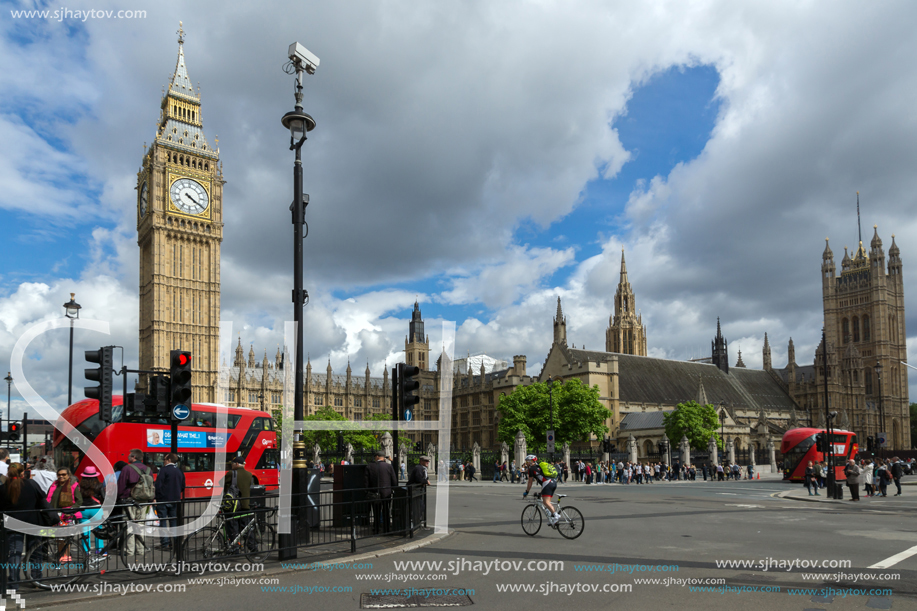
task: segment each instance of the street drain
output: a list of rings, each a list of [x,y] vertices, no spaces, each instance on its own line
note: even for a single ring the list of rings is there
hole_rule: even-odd
[[[468,595],[461,595],[431,594],[427,596],[420,594],[412,596],[400,595],[379,595],[363,593],[361,597],[361,608],[366,609],[406,608],[427,607],[447,607],[468,606],[474,603]]]

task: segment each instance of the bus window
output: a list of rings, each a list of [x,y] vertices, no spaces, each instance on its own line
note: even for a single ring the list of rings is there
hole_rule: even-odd
[[[262,455],[254,469],[275,469],[279,468],[279,450],[270,448],[264,450]]]

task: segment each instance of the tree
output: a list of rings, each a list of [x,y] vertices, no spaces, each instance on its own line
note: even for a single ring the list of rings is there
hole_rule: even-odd
[[[689,401],[677,405],[673,412],[664,414],[663,418],[666,435],[673,444],[678,444],[683,436],[687,437],[691,447],[697,450],[705,450],[711,436],[716,437],[718,447],[722,448],[723,441],[717,433],[719,422],[716,411],[712,405],[700,405],[694,401]]]
[[[315,414],[305,417],[303,421],[341,421],[340,430],[311,430],[304,431],[303,437],[309,453],[317,442],[323,452],[333,451],[337,449],[338,435],[343,435],[344,444],[349,443],[356,447],[373,448],[378,446],[378,437],[385,431],[379,430],[368,430],[360,428],[330,407],[326,406],[319,409]],[[382,421],[391,420],[391,414],[374,414],[367,419],[371,421]],[[282,431],[283,421],[281,415],[276,415],[275,420]]]
[[[559,447],[565,442],[587,441],[592,434],[600,438],[609,430],[605,423],[612,414],[599,400],[599,386],[587,387],[580,380],[572,379],[564,383],[554,382],[553,387],[553,401],[555,440]],[[547,384],[539,382],[526,386],[519,386],[509,395],[501,397],[498,409],[501,415],[498,431],[499,439],[512,447],[517,431],[521,430],[526,437],[527,447],[534,452],[546,450],[546,434],[551,425],[550,412],[550,397]]]

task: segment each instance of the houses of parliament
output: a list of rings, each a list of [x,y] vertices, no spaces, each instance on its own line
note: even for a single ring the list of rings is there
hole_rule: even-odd
[[[856,432],[861,440],[887,431],[891,448],[910,448],[905,320],[902,263],[893,235],[887,255],[876,229],[868,251],[861,245],[851,254],[846,251],[838,274],[831,249],[826,245],[820,265],[826,341],[816,349],[812,364],[797,364],[792,339],[788,338],[788,362],[782,369],[772,364],[770,338],[765,336],[762,371],[746,369],[740,355],[732,366],[719,322],[707,362],[687,362],[647,357],[647,330],[639,314],[622,252],[619,280],[605,337],[605,351],[588,351],[568,342],[565,314],[559,297],[554,312],[545,312],[545,327],[554,331],[540,374],[528,374],[525,355],[515,355],[509,365],[453,368],[452,445],[458,448],[498,448],[499,400],[518,386],[551,379],[577,379],[600,388],[600,401],[609,411],[607,425],[620,446],[636,443],[641,455],[650,454],[663,437],[662,416],[680,403],[694,399],[715,406],[735,447],[762,448],[792,427],[824,424],[826,380],[829,409],[839,412],[835,425]],[[179,29],[177,66],[161,100],[157,131],[151,146],[145,150],[137,177],[137,225],[140,254],[140,370],[167,370],[170,349],[180,348],[193,352],[194,400],[279,412],[283,391],[283,361],[279,350],[271,359],[264,350],[260,359],[252,346],[246,353],[239,338],[231,368],[228,397],[217,396],[220,300],[220,255],[225,211],[232,215],[232,201],[224,211],[222,192],[224,181],[219,149],[205,136],[199,90],[193,90],[184,58],[184,33]],[[335,373],[329,363],[313,365],[310,359],[305,368],[304,401],[308,414],[328,405],[349,419],[360,420],[377,413],[391,413],[391,389],[388,368],[374,376],[368,367],[355,375],[349,363],[344,373]],[[431,363],[429,338],[425,335],[420,304],[415,301],[405,340],[405,361],[422,369],[418,420],[438,420],[441,391],[437,363]],[[430,433],[414,440],[438,443]],[[593,344],[596,338],[578,338]]]

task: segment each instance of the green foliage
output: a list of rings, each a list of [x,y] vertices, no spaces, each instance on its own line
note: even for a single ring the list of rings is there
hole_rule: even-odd
[[[304,431],[304,439],[308,454],[317,442],[324,452],[337,450],[338,434],[343,434],[345,444],[349,442],[355,447],[374,448],[380,447],[378,439],[384,431],[359,429],[331,407],[327,406],[318,410],[315,414],[305,417],[303,421],[337,421],[341,422],[340,430],[318,431]],[[274,412],[274,419],[280,436],[284,423],[281,412]],[[373,421],[384,421],[391,420],[391,414],[374,414],[366,420]]]
[[[683,436],[687,437],[691,447],[697,450],[706,450],[711,436],[716,436],[718,448],[723,449],[723,442],[718,433],[720,423],[715,408],[711,405],[701,405],[694,401],[689,401],[677,405],[674,411],[663,415],[666,434],[673,447],[677,447]]]
[[[572,379],[565,383],[555,382],[553,386],[553,406],[557,451],[564,442],[587,441],[592,433],[600,438],[609,430],[605,423],[612,414],[599,400],[599,386],[587,387],[580,380]],[[499,407],[501,415],[498,431],[499,439],[512,447],[518,430],[525,434],[528,449],[536,453],[546,451],[546,433],[550,428],[550,397],[547,384],[539,382],[526,386],[518,386],[510,395],[501,397]]]

